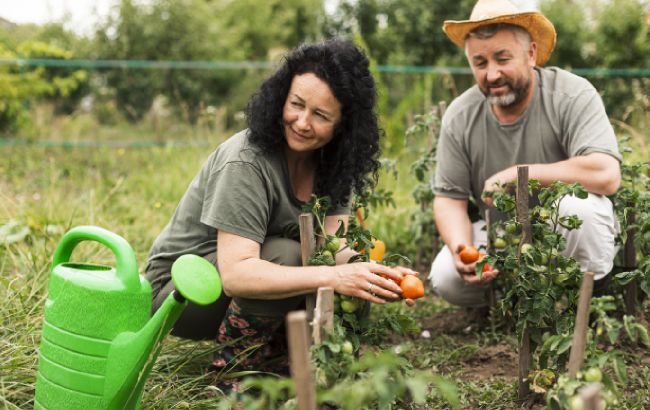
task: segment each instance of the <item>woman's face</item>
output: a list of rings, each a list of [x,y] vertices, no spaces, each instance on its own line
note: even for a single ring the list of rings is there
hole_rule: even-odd
[[[327,84],[311,72],[294,76],[283,110],[283,119],[285,136],[289,149],[296,152],[311,152],[326,145],[333,137],[335,129],[341,118],[341,104],[335,97]]]

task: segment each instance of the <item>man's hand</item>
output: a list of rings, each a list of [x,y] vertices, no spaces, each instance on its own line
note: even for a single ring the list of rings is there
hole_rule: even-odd
[[[495,174],[488,178],[485,182],[483,190],[483,193],[488,192],[498,192],[503,191],[503,185],[507,183],[516,181],[517,177],[517,168],[515,165],[514,167],[510,167]],[[493,200],[491,197],[483,196],[482,199],[488,206],[493,206]]]
[[[485,284],[495,279],[499,272],[499,271],[493,268],[488,271],[482,272],[480,279],[475,270],[477,261],[466,265],[460,258],[460,252],[467,247],[463,244],[460,244],[452,253],[454,258],[457,271],[466,283],[471,284]]]

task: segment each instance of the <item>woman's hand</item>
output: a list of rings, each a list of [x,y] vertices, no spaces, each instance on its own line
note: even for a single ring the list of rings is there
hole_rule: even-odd
[[[337,293],[356,297],[367,300],[374,303],[383,304],[389,301],[400,300],[402,291],[396,283],[401,278],[403,274],[413,274],[416,273],[407,268],[394,268],[379,264],[367,262],[350,263],[334,267],[336,275],[332,286]]]

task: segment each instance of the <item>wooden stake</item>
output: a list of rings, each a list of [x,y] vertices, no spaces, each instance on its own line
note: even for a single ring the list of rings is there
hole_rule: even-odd
[[[592,295],[594,283],[594,273],[590,272],[584,272],[579,296],[578,305],[576,316],[573,338],[568,367],[569,377],[574,378],[582,366],[584,361],[584,357],[590,310],[590,303]]]
[[[486,252],[489,254],[493,249],[493,241],[491,233],[492,227],[491,214],[490,209],[485,209],[485,224],[486,228],[487,238]],[[490,309],[494,308],[496,304],[496,298],[494,286],[494,282],[492,280],[489,284],[489,288],[487,291],[488,303]],[[494,321],[491,320],[492,325],[494,326]]]
[[[530,394],[529,382],[528,377],[532,358],[530,340],[530,332],[528,327],[525,327],[522,337],[521,343],[519,347],[518,358],[519,363],[518,374],[519,377],[518,382],[518,400],[522,401],[526,399]]]
[[[634,244],[635,234],[635,229],[629,227],[635,223],[634,203],[628,203],[627,206],[629,212],[628,212],[626,220],[627,230],[627,238],[624,247],[624,267],[627,269],[635,269],[637,265],[636,249]],[[636,314],[638,295],[638,288],[637,281],[635,280],[626,285],[624,293],[624,301],[626,314],[633,316]]]
[[[584,410],[600,410],[601,408],[600,403],[601,399],[600,397],[601,387],[599,383],[593,383],[588,385],[581,389],[579,394],[583,401]]]
[[[532,231],[530,222],[529,211],[528,170],[528,166],[521,166],[517,168],[518,175],[516,197],[517,220],[522,229],[521,238],[518,250],[518,257],[521,258],[521,248],[524,244],[532,242]],[[524,331],[519,349],[518,392],[518,398],[520,401],[525,399],[530,393],[528,378],[531,360],[530,335],[529,328],[525,326]]]
[[[521,227],[521,237],[518,251],[518,255],[520,258],[522,245],[532,243],[532,231],[529,213],[529,194],[528,187],[529,175],[527,166],[521,166],[517,168],[518,174],[516,198],[517,216],[517,220]]]
[[[312,324],[312,336],[315,344],[321,344],[326,338],[326,334],[325,330],[329,331],[333,330],[334,303],[334,292],[332,288],[328,287],[318,288],[316,300],[316,306],[314,312],[314,316]]]
[[[309,213],[302,213],[299,217],[299,225],[302,262],[303,266],[307,266],[309,258],[315,251],[316,245],[313,222],[313,215]],[[306,294],[306,306],[307,318],[310,323],[313,318],[316,303],[316,293]]]
[[[310,338],[308,330],[308,326],[307,315],[305,311],[294,311],[287,314],[287,330],[289,353],[291,375],[296,387],[297,410],[316,410],[316,392],[313,377],[309,350],[310,346]]]

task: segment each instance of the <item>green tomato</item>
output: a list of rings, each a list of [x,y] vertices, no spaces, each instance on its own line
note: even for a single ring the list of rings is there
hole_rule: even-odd
[[[516,233],[518,228],[517,224],[513,222],[514,223],[510,223],[506,224],[505,228],[506,232],[510,234],[514,234]]]
[[[585,381],[590,382],[601,382],[602,380],[602,373],[600,369],[596,367],[591,367],[584,373],[584,377]]]
[[[357,310],[359,306],[357,302],[352,300],[345,300],[341,302],[341,309],[346,313],[353,313]]]
[[[507,244],[507,243],[503,238],[499,237],[500,238],[496,238],[494,242],[494,247],[497,249],[502,249],[506,248]]]
[[[525,243],[527,244],[523,244],[521,248],[521,252],[522,254],[526,254],[530,253],[533,249],[533,247],[531,244]]]
[[[549,260],[547,255],[546,254],[542,254],[541,256],[541,260],[540,261],[542,265],[544,265],[548,264],[548,260]]]
[[[519,236],[512,236],[510,239],[510,243],[513,245],[518,245],[520,243],[521,239]]]
[[[328,250],[324,250],[323,252],[322,250],[322,260],[324,264],[329,266],[333,266],[337,263],[336,262],[332,253]]]
[[[350,341],[346,340],[343,344],[342,347],[342,351],[347,354],[352,354],[354,349],[353,350],[353,345]]]
[[[540,220],[545,222],[546,221],[550,218],[550,213],[549,211],[545,209],[541,209],[539,212],[539,216]]]
[[[574,395],[569,399],[568,404],[568,409],[571,410],[584,410],[584,402],[582,398],[578,395]]]
[[[540,275],[540,281],[543,287],[548,287],[549,283],[549,279],[548,279],[547,275]]]
[[[553,276],[553,283],[556,285],[562,285],[567,279],[568,281],[569,276],[567,273],[560,273]]]
[[[333,254],[336,253],[339,249],[340,245],[340,241],[338,237],[332,236],[328,236],[327,243],[326,241],[325,249],[329,251]]]

